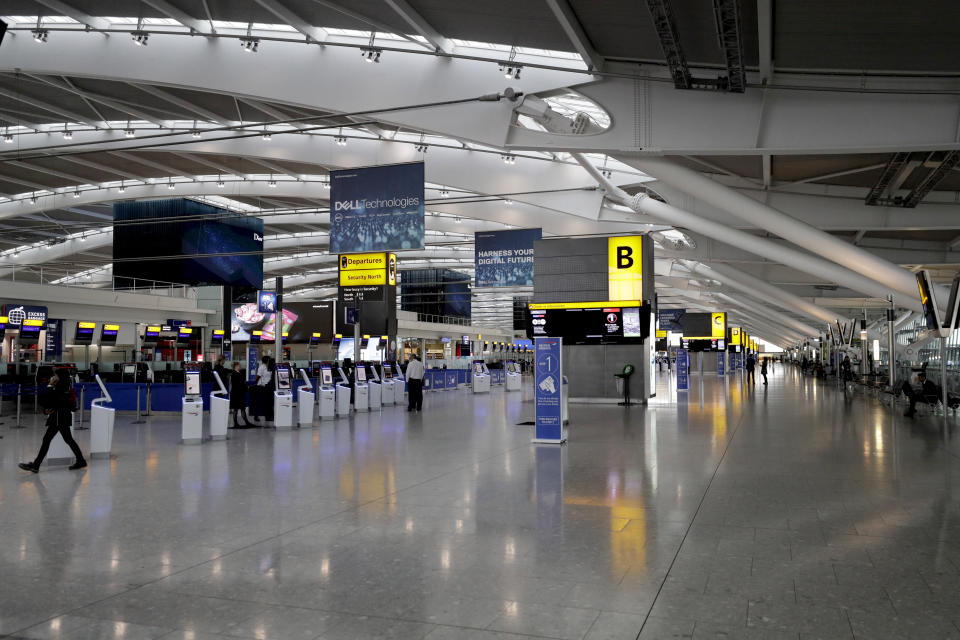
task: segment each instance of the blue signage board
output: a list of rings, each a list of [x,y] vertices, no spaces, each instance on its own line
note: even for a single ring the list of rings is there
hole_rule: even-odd
[[[259,365],[258,350],[257,346],[248,346],[247,359],[247,364],[248,382],[253,382],[255,379],[257,371]]]
[[[534,443],[560,443],[564,442],[563,431],[562,408],[563,379],[562,366],[562,339],[551,337],[536,337],[535,342],[535,434]]]
[[[356,253],[395,250],[421,249],[424,245],[424,163],[414,163],[339,170],[330,172],[331,195],[330,200],[330,253]]]
[[[39,306],[16,304],[9,303],[4,305],[4,310],[3,315],[8,317],[7,325],[12,328],[20,326],[24,320],[28,319],[35,320],[45,323],[47,319],[48,309],[46,306]]]
[[[534,274],[534,242],[542,238],[542,230],[538,228],[494,231],[475,232],[475,287],[533,286]]]
[[[46,324],[46,339],[44,359],[49,362],[57,361],[61,358],[63,349],[63,320],[59,319],[47,319]]]
[[[717,353],[718,359],[718,376],[725,376],[725,363],[726,353],[722,351]]]
[[[678,349],[676,353],[677,375],[677,391],[689,390],[689,362],[687,350],[682,349]]]
[[[685,308],[673,308],[671,309],[658,309],[658,328],[662,330],[675,331],[683,331],[679,321],[686,312]]]
[[[445,385],[447,389],[456,389],[458,386],[458,375],[456,370],[445,370],[446,378]]]
[[[257,295],[257,309],[259,313],[275,313],[277,304],[277,295],[275,291],[264,291],[260,290]]]

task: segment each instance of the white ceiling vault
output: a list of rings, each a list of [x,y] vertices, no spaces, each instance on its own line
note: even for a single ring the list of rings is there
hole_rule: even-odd
[[[417,0],[254,0],[250,2],[163,0],[6,0],[2,10],[10,29],[0,48],[0,263],[2,277],[88,286],[109,284],[112,203],[123,200],[186,196],[265,218],[267,276],[283,275],[294,297],[333,296],[327,241],[330,169],[423,160],[427,171],[427,249],[404,256],[404,264],[445,266],[471,273],[473,231],[538,226],[548,235],[569,236],[650,231],[656,234],[660,305],[726,309],[758,335],[784,345],[818,334],[832,318],[877,317],[889,294],[902,309],[916,309],[911,271],[925,267],[947,282],[960,264],[960,145],[957,132],[960,26],[947,25],[932,35],[908,18],[915,12],[948,10],[948,3],[826,2],[720,1],[725,20],[736,22],[739,41],[719,36],[711,7],[672,0],[647,1],[533,0],[525,3]],[[497,308],[517,290],[484,297],[483,307]],[[653,14],[670,17],[671,38]],[[888,21],[869,20],[881,8]]]

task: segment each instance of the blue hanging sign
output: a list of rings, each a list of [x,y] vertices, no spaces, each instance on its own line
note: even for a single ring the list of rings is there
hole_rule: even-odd
[[[248,346],[247,361],[248,382],[253,382],[256,376],[259,363],[258,352],[258,348],[255,346]]]
[[[563,384],[562,361],[562,339],[551,337],[536,337],[535,342],[535,397],[536,425],[534,442],[559,444],[565,441],[563,434],[562,405]]]
[[[258,291],[257,299],[258,313],[276,313],[277,295],[275,291],[262,291]]]
[[[682,391],[689,390],[689,361],[687,351],[683,349],[678,349],[676,353],[677,373],[677,390]]]

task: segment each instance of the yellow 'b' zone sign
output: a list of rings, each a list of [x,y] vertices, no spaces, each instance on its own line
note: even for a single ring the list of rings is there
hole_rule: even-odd
[[[609,301],[643,300],[642,236],[608,237],[608,285]]]

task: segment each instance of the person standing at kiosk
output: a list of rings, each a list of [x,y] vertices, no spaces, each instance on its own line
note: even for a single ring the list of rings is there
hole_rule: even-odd
[[[256,384],[253,395],[251,406],[251,413],[254,418],[263,418],[265,423],[272,419],[273,408],[272,387],[272,382],[273,374],[270,356],[264,355],[258,368],[255,382]]]
[[[234,429],[249,428],[253,427],[247,414],[247,381],[239,362],[232,362],[232,370],[229,380],[229,399]],[[242,415],[244,422],[244,426],[239,425],[238,419]]]
[[[405,375],[407,379],[409,400],[407,412],[411,412],[415,409],[419,412],[422,408],[423,397],[422,388],[424,372],[424,366],[417,354],[414,354],[407,365]]]
[[[71,384],[69,372],[65,369],[58,369],[49,382],[46,393],[41,398],[42,405],[47,416],[46,425],[47,429],[44,435],[40,449],[34,462],[20,463],[19,468],[38,474],[40,465],[46,457],[50,444],[58,432],[76,457],[76,462],[68,468],[74,470],[81,469],[88,466],[79,446],[72,436],[71,431],[73,405],[74,401],[71,397]]]

